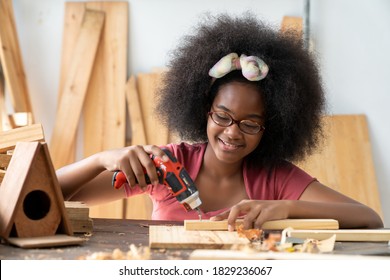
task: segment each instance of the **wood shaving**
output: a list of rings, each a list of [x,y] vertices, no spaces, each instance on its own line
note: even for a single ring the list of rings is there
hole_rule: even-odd
[[[148,224],[140,224],[140,228],[141,227],[149,228],[151,226]]]
[[[243,226],[243,223],[236,228],[236,232],[237,231],[239,237],[246,238],[251,241],[256,241],[261,239],[262,234],[262,230],[260,229],[249,229],[245,230]]]
[[[141,246],[137,247],[136,245],[132,244],[131,244],[128,251],[124,252],[117,248],[115,249],[111,252],[95,252],[90,255],[85,256],[78,258],[81,260],[145,260],[150,259],[150,251],[149,247]]]
[[[242,225],[239,227],[237,227],[237,231],[240,237],[248,238],[251,242],[250,244],[233,245],[230,249],[233,250],[243,251],[248,253],[267,252],[273,251],[274,252],[287,252],[292,253],[296,252],[303,253],[314,253],[314,254],[330,252],[334,250],[335,236],[333,236],[330,238],[322,241],[311,239],[307,239],[301,244],[295,245],[289,242],[285,242],[286,238],[286,234],[287,230],[285,230],[281,233],[270,233],[261,239],[262,235],[261,230],[252,229],[248,230],[244,230]]]
[[[297,245],[296,247],[300,252],[317,253],[324,253],[331,252],[333,251],[336,238],[336,235],[334,235],[329,238],[321,241],[313,239],[308,239],[300,246]]]

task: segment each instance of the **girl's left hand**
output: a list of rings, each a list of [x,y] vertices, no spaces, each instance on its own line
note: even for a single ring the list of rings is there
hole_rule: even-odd
[[[262,224],[267,221],[272,220],[284,219],[288,218],[288,201],[282,200],[278,201],[272,200],[243,200],[232,207],[228,210],[220,214],[210,218],[210,220],[217,221],[228,219],[228,227],[229,231],[235,231],[235,222],[237,218],[243,218],[243,223],[244,229],[257,228],[261,228]]]

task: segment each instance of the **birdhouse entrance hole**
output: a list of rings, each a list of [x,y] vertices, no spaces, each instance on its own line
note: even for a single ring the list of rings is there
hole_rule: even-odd
[[[23,203],[23,210],[25,214],[29,219],[34,220],[38,220],[42,219],[49,213],[51,205],[51,202],[49,197],[46,192],[45,192],[41,190],[34,190],[26,195],[26,196]]]

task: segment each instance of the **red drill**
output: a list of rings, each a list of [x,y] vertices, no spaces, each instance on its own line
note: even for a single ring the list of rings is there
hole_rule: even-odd
[[[156,167],[156,171],[159,179],[159,182],[165,185],[187,211],[194,210],[198,211],[199,216],[201,219],[199,207],[201,204],[198,191],[193,181],[185,169],[171,153],[168,149],[163,149],[163,150],[169,159],[166,163],[159,157],[151,154],[151,158]],[[117,189],[121,188],[124,183],[127,182],[124,172],[118,171],[113,174],[112,185]],[[146,173],[145,177],[147,184],[151,183],[150,179]]]

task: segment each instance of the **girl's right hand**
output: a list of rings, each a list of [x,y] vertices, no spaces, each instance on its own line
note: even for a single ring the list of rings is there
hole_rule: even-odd
[[[159,181],[155,166],[150,156],[152,154],[161,158],[165,161],[168,161],[168,157],[162,150],[160,147],[153,145],[146,145],[144,146],[138,145],[118,149],[105,151],[100,153],[99,157],[100,163],[106,170],[114,172],[115,171],[122,171],[125,175],[130,186],[138,185],[142,188],[146,188],[147,185],[145,177],[145,171],[149,177],[152,184],[157,185]]]

